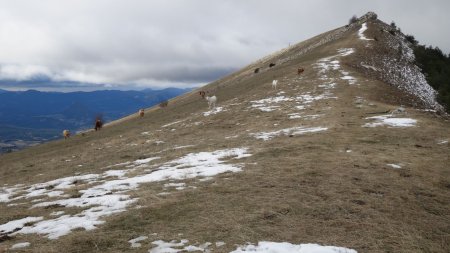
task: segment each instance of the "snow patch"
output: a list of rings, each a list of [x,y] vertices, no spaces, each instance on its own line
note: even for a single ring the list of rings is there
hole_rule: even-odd
[[[69,233],[75,229],[82,228],[86,230],[91,230],[104,223],[102,217],[109,216],[113,214],[126,211],[126,208],[137,201],[124,193],[138,188],[140,184],[170,180],[181,180],[199,177],[208,178],[224,172],[237,172],[242,170],[242,164],[225,164],[226,160],[244,158],[252,155],[247,153],[247,148],[235,148],[208,152],[192,153],[163,164],[154,170],[129,178],[124,177],[125,171],[117,170],[107,172],[102,175],[94,174],[57,179],[46,183],[33,185],[30,189],[34,189],[37,193],[30,190],[30,194],[37,196],[48,193],[41,190],[37,185],[45,187],[51,185],[57,188],[69,188],[74,186],[74,180],[86,180],[90,182],[100,182],[102,183],[79,191],[80,197],[61,199],[34,204],[32,208],[53,206],[64,207],[77,207],[85,209],[76,215],[63,215],[54,219],[43,220],[43,217],[32,217],[11,221],[0,226],[0,234],[44,234],[50,239],[56,239]],[[156,158],[147,158],[128,163],[132,166],[141,166]],[[118,176],[116,180],[111,180],[111,176]],[[33,222],[37,223],[30,225],[25,224]],[[64,213],[51,213],[57,215]]]
[[[379,69],[373,66],[364,64],[365,63],[361,63],[361,67],[362,66],[365,68],[370,69],[374,71],[379,71]]]
[[[216,107],[211,110],[203,113],[204,116],[208,116],[213,115],[219,113],[223,111],[225,111],[223,107]]]
[[[167,124],[160,127],[164,128],[177,124],[182,122],[186,120],[180,120],[178,121],[177,121],[170,123]]]
[[[7,234],[19,229],[23,228],[25,225],[25,224],[39,221],[43,220],[43,217],[26,217],[26,218],[15,220],[14,220],[2,225],[0,225],[0,234]]]
[[[133,248],[140,248],[142,246],[141,243],[138,242],[148,239],[148,237],[146,236],[141,236],[136,238],[135,238],[128,241],[131,245],[130,247]]]
[[[186,246],[185,246],[189,241],[185,239],[183,239],[178,242],[175,240],[168,242],[161,240],[155,241],[151,243],[157,246],[149,250],[149,253],[173,253],[185,251],[205,251],[202,248],[190,245]]]
[[[269,140],[277,136],[282,135],[299,135],[303,134],[308,133],[318,132],[327,130],[329,128],[319,127],[294,127],[292,128],[282,129],[277,131],[269,132],[251,133],[250,136],[252,136],[256,138],[257,139],[261,139],[265,141]]]
[[[28,242],[21,242],[23,243],[19,243],[12,245],[11,249],[10,247],[11,250],[24,248],[29,247],[31,244]]]
[[[391,167],[395,169],[399,169],[402,168],[401,165],[393,164],[386,164],[386,165]]]
[[[369,39],[365,37],[364,33],[367,29],[367,24],[365,23],[363,23],[361,28],[359,29],[358,34],[358,35],[361,40],[364,40],[369,41],[374,39]]]
[[[168,184],[164,184],[164,187],[168,188],[169,187],[173,187],[178,190],[182,190],[186,188],[186,184],[184,183],[166,183]]]
[[[248,245],[239,247],[235,250],[229,253],[241,253],[245,252],[264,253],[358,253],[355,250],[341,247],[329,246],[323,246],[316,244],[299,244],[297,245],[285,242],[272,242],[262,241],[255,245]]]
[[[392,118],[391,119],[392,115],[379,115],[381,116],[376,116],[365,118],[368,119],[375,120],[375,122],[369,123],[364,124],[363,127],[376,127],[385,125],[393,127],[412,127],[416,125],[417,121],[417,120],[409,118]]]
[[[353,77],[348,75],[346,75],[340,78],[343,80],[347,80],[351,85],[356,84],[356,80],[357,82],[356,78]]]

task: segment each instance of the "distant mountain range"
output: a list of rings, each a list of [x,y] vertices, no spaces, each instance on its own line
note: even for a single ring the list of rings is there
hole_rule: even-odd
[[[189,91],[190,89],[167,88],[162,90],[154,90],[148,89],[140,91],[128,91],[108,90],[88,92],[71,92],[67,93],[55,92],[42,92],[34,90],[22,91],[12,91],[0,90],[0,152],[19,149],[30,144],[33,144],[60,137],[62,129],[68,129],[74,132],[83,129],[91,128],[96,117],[101,116],[105,122],[117,119],[135,112],[140,108],[149,107]]]

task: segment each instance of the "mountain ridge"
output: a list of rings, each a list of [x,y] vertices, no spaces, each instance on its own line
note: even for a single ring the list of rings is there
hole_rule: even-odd
[[[7,238],[2,243],[6,249],[26,240],[32,245],[23,252],[41,251],[54,252],[62,248],[69,252],[146,252],[196,250],[200,252],[238,252],[253,250],[283,242],[285,247],[307,249],[309,245],[315,249],[325,250],[324,245],[336,245],[328,252],[448,252],[450,246],[446,239],[448,228],[450,181],[447,165],[450,135],[448,119],[431,110],[433,105],[382,78],[383,62],[375,64],[364,60],[374,58],[376,51],[388,55],[391,51],[390,36],[371,14],[357,24],[344,27],[339,37],[330,36],[341,28],[314,37],[311,41],[298,44],[281,53],[275,53],[215,82],[170,100],[168,107],[148,107],[143,118],[131,115],[106,125],[102,130],[47,143],[18,152],[0,156],[0,233]],[[217,107],[209,110],[206,102],[199,94],[200,89],[218,98]],[[391,54],[394,63],[414,69],[401,54]],[[271,87],[274,79],[279,81],[277,87]],[[300,66],[306,71],[298,75]]]

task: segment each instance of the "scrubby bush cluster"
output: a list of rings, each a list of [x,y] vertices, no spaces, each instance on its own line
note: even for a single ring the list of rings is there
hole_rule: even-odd
[[[416,60],[416,64],[421,68],[426,77],[427,81],[434,89],[438,91],[438,95],[437,99],[440,104],[444,106],[447,112],[450,112],[450,55],[445,55],[438,47],[434,47],[422,45],[419,45],[412,35],[408,35],[407,39],[414,44],[414,52]]]
[[[437,99],[440,104],[444,106],[447,112],[450,112],[450,54],[446,55],[437,47],[428,46],[420,45],[413,35],[406,35],[405,39],[413,45],[416,63],[422,70],[425,76],[427,81],[438,93]]]
[[[351,24],[354,23],[358,21],[358,19],[356,15],[354,15],[349,19],[349,23],[347,24]]]
[[[428,83],[431,86],[438,92],[437,101],[444,106],[445,110],[450,113],[450,54],[446,55],[437,47],[422,45],[417,41],[413,35],[405,35],[405,39],[413,46],[416,63],[422,70],[422,72],[425,76]],[[400,28],[397,27],[394,21],[390,25],[394,30],[400,31]]]

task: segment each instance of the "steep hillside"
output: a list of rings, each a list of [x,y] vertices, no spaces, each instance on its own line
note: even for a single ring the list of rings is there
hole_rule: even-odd
[[[100,131],[48,143],[17,152],[0,156],[0,249],[7,251],[17,248],[23,252],[232,252],[449,252],[450,178],[448,167],[450,148],[450,123],[446,117],[437,114],[441,109],[417,67],[412,64],[407,45],[400,34],[392,34],[371,12],[349,25],[330,31],[266,57],[233,74],[195,91],[170,100],[168,108],[148,108],[143,118],[132,115],[110,124]],[[216,109],[208,110],[206,101],[198,95],[200,89],[218,97]],[[274,79],[278,80],[277,88],[271,87]],[[298,75],[300,66],[306,71]]]

